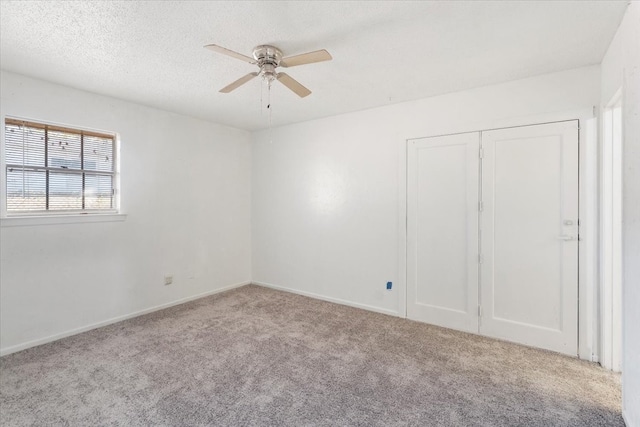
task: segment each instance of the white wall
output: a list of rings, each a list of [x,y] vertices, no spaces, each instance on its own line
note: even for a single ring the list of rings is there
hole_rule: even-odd
[[[623,311],[623,358],[622,362],[623,406],[623,414],[628,425],[635,427],[640,426],[640,309],[640,230],[640,3],[631,1],[624,18],[602,62],[602,102],[607,103],[618,89],[622,87],[623,129]]]
[[[115,318],[251,280],[250,255],[250,133],[9,73],[2,71],[0,106],[2,117],[6,115],[118,132],[121,140],[121,208],[127,215],[125,222],[86,223],[9,227],[1,227],[0,286],[0,348],[4,354]],[[174,285],[163,286],[164,273],[174,274]]]
[[[253,134],[252,213],[253,281],[403,316],[405,268],[403,255],[405,178],[405,140],[412,138],[578,117],[599,104],[599,66],[593,66],[409,102],[286,126]],[[387,280],[395,283],[392,291],[384,290]]]

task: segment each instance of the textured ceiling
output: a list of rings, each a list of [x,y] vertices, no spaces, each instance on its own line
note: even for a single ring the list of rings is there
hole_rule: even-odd
[[[272,122],[276,126],[450,92],[550,72],[599,63],[623,16],[627,1],[444,1],[434,2],[374,1],[340,2],[104,1],[61,2],[1,1],[0,12],[0,66],[6,70],[248,130],[269,127],[269,115],[265,111],[267,92],[258,78],[229,94],[218,93],[219,89],[257,67],[204,49],[202,45],[214,43],[250,56],[253,47],[259,44],[274,44],[288,56],[324,48],[332,54],[334,60],[287,69],[287,73],[314,92],[302,100],[277,82],[271,90]]]

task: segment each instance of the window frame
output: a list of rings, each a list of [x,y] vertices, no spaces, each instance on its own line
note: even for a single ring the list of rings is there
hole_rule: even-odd
[[[74,217],[78,219],[92,217],[91,222],[101,221],[99,217],[106,221],[113,220],[119,221],[125,218],[120,211],[120,144],[119,135],[115,132],[99,130],[86,127],[56,123],[37,119],[31,119],[9,115],[2,115],[2,123],[0,137],[0,166],[2,170],[2,183],[0,187],[0,219],[2,219],[2,226],[25,225],[32,221],[25,222],[21,220],[46,219],[35,222],[39,224],[54,223],[67,223],[74,222]],[[7,191],[9,167],[31,170],[49,171],[82,175],[86,174],[108,176],[112,177],[112,198],[111,209],[85,209],[14,211],[8,211],[8,196]],[[112,159],[112,172],[105,172],[82,169],[72,169],[44,166],[31,166],[7,164],[6,141],[6,124],[19,124],[47,129],[49,131],[58,131],[89,136],[112,138],[113,142]],[[52,217],[53,221],[45,220]]]

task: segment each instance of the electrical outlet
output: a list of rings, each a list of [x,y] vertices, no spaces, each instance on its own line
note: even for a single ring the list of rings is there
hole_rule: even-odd
[[[171,285],[173,282],[173,275],[168,275],[164,276],[164,282],[165,286],[167,285]]]

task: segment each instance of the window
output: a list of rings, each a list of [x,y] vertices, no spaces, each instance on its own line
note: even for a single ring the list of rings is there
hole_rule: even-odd
[[[7,118],[5,122],[6,207],[7,214],[52,213],[66,213],[115,212],[115,139],[114,135]]]

